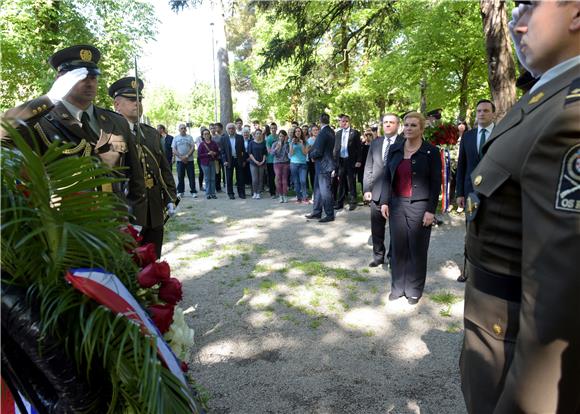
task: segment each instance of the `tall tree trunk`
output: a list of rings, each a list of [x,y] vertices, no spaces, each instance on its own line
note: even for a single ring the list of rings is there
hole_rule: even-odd
[[[507,17],[504,0],[480,0],[480,7],[483,24],[483,29],[486,41],[486,48],[488,64],[488,79],[492,98],[496,107],[496,122],[502,119],[503,117],[515,102],[516,98],[515,81],[515,70],[507,24]]]
[[[220,122],[225,126],[228,122],[233,122],[233,114],[232,93],[226,37],[226,26],[224,5],[222,0],[216,0],[215,3],[217,7],[216,18],[216,43],[219,80],[220,102]]]

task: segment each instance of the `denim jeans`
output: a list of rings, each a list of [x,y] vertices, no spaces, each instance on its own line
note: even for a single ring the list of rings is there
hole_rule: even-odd
[[[216,179],[215,162],[211,160],[208,165],[201,165],[202,170],[204,175],[205,191],[206,195],[215,195],[216,191]]]
[[[195,176],[194,164],[193,160],[189,161],[185,164],[183,162],[179,161],[176,162],[176,167],[178,179],[177,189],[177,193],[183,193],[185,186],[184,180],[186,171],[187,173],[190,190],[191,193],[196,193]]]
[[[294,189],[296,193],[298,201],[303,200],[307,198],[307,185],[306,181],[307,169],[307,165],[304,163],[291,163],[290,166],[292,181],[294,184]]]

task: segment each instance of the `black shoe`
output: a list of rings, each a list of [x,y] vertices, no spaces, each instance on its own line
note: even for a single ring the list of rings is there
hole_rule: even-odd
[[[404,295],[395,295],[391,292],[388,297],[389,302],[390,301],[394,301],[397,300]]]
[[[321,223],[331,222],[335,220],[335,218],[333,217],[327,216],[323,218],[322,218],[319,220],[317,221]]]
[[[208,199],[212,199],[212,196],[211,195],[207,195],[206,198],[206,199],[210,200]]]
[[[339,205],[334,205],[334,209],[337,210],[343,209],[343,206]]]
[[[466,282],[467,278],[464,274],[461,274],[457,279],[457,281],[462,283]]]
[[[352,211],[356,209],[356,204],[350,204],[349,207],[349,211]]]
[[[229,198],[232,200],[236,199],[235,198],[235,196],[233,195],[229,195]]]
[[[310,220],[313,219],[321,219],[321,215],[311,214],[306,214],[304,217]]]
[[[418,304],[419,300],[419,298],[415,297],[409,297],[408,300],[408,304],[413,305],[414,305]]]
[[[377,267],[381,265],[382,263],[383,265],[383,261],[376,260],[372,260],[374,261],[370,262],[368,266],[371,267]]]
[[[244,195],[239,195],[240,200],[241,199],[245,199],[247,197]]]
[[[217,199],[217,195],[214,194],[210,197],[213,199]]]

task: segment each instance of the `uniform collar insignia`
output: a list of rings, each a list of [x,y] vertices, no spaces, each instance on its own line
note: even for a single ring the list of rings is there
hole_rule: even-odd
[[[539,102],[544,96],[544,92],[540,92],[536,94],[528,101],[528,104],[531,105]]]

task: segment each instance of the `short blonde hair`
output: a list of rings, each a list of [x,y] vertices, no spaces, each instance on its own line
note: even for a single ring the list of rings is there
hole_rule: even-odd
[[[423,114],[422,114],[418,112],[410,112],[404,115],[404,122],[409,118],[415,118],[419,120],[420,125],[421,129],[425,130],[426,120],[426,119]]]

